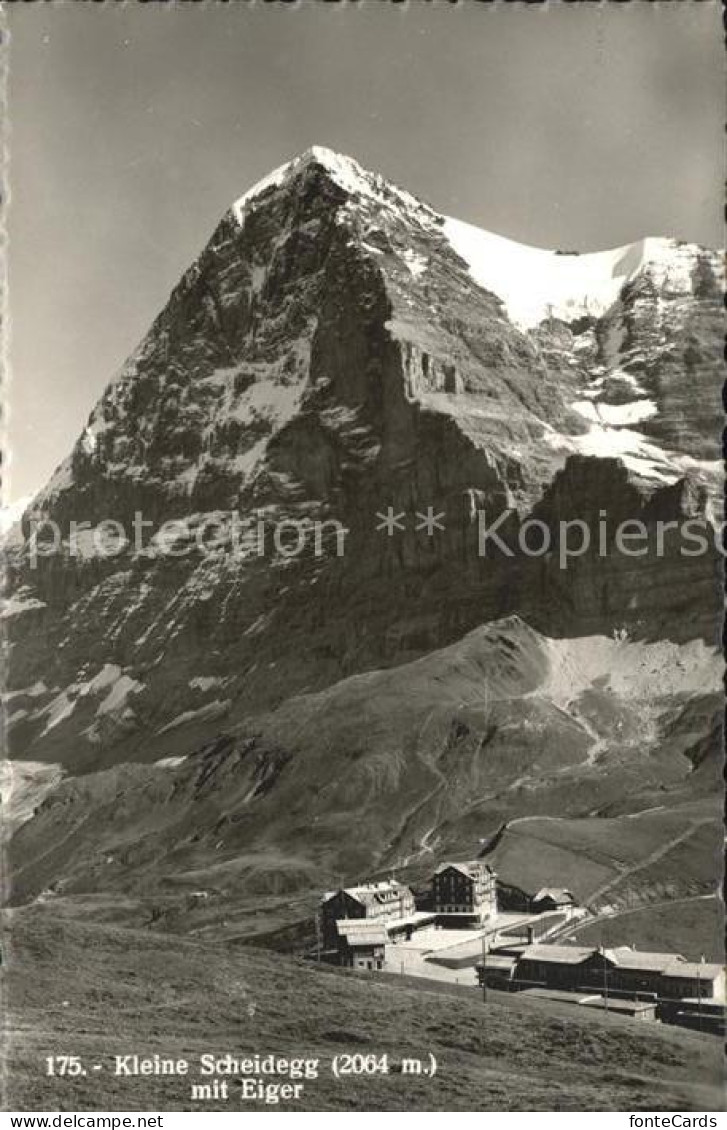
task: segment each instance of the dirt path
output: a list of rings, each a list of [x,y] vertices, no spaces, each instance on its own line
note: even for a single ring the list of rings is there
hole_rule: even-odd
[[[594,902],[629,877],[647,868],[653,863],[658,861],[679,845],[693,836],[698,829],[705,825],[713,822],[711,818],[705,818],[691,822],[689,827],[660,846],[640,861],[623,869],[615,876],[604,883],[588,895],[588,903]]]
[[[430,845],[430,841],[440,821],[442,798],[448,784],[447,778],[439,768],[436,757],[432,760],[423,757],[421,752],[424,735],[429,727],[435,712],[430,711],[423,723],[416,740],[415,749],[417,757],[423,762],[436,779],[435,785],[413,809],[405,815],[391,844],[392,849],[404,838],[408,826],[433,802],[438,800],[434,822],[419,838],[417,849],[396,860],[396,868],[404,868],[423,855],[433,853],[437,843]]]

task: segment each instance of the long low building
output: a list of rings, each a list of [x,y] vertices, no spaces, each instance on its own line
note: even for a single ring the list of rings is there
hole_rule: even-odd
[[[725,971],[723,966],[702,962],[681,961],[670,966],[662,974],[664,996],[670,999],[724,999],[725,991]]]
[[[625,946],[606,949],[552,944],[525,946],[513,965],[508,987],[515,989],[540,988],[631,995],[643,994],[665,999],[697,998],[707,1000],[725,1000],[725,971],[721,965],[703,962],[689,962],[681,954],[644,952]],[[490,979],[486,962],[477,966],[479,981]]]
[[[586,994],[554,989],[534,988],[524,990],[522,995],[528,998],[548,1001],[609,1012],[641,1021],[656,1021],[657,1004],[654,1000],[646,1001],[600,996],[596,994]]]

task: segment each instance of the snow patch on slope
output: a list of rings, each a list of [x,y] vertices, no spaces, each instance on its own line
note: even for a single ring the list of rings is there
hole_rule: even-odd
[[[119,666],[107,662],[92,679],[73,683],[62,690],[39,712],[38,717],[45,718],[45,725],[40,737],[44,736],[71,717],[84,700],[98,698],[103,695],[102,701],[96,707],[95,713],[96,719],[128,710],[127,703],[130,696],[143,690],[143,684],[126,675]]]
[[[60,764],[20,760],[0,762],[0,793],[3,811],[3,819],[0,831],[0,840],[7,841],[20,826],[32,817],[36,808],[48,793],[60,783],[64,770]]]
[[[617,405],[595,402],[590,399],[573,402],[571,407],[586,419],[598,425],[604,424],[610,427],[626,427],[650,418],[657,414],[658,410],[657,404],[653,400],[643,399]]]
[[[413,277],[418,277],[427,269],[428,262],[425,256],[418,254],[411,249],[406,249],[402,255],[406,265]]]
[[[643,434],[626,427],[611,428],[595,422],[585,435],[563,435],[546,425],[544,437],[550,448],[569,454],[578,454],[603,458],[619,458],[629,470],[647,480],[662,484],[675,482],[684,474],[671,454],[650,443]]]
[[[644,481],[658,485],[670,485],[687,476],[702,484],[713,494],[720,490],[723,477],[723,465],[721,460],[698,460],[682,453],[660,448],[648,440],[644,434],[628,427],[611,427],[594,421],[585,435],[566,435],[545,424],[544,441],[554,450],[566,455],[573,454],[620,459],[626,468]],[[715,525],[719,521],[715,507],[711,504],[707,514]]]
[[[246,423],[252,423],[256,416],[265,419],[276,430],[293,417],[299,409],[304,390],[300,383],[282,384],[272,379],[261,379],[250,385],[240,396],[228,414]]]
[[[185,711],[178,715],[162,728],[158,733],[163,734],[187,725],[194,723],[208,722],[225,716],[229,711],[231,704],[230,700],[216,700],[198,708]]]
[[[97,716],[109,714],[124,708],[129,696],[143,689],[143,684],[122,673],[114,682],[108,694],[98,707],[96,712]]]
[[[31,612],[41,611],[47,607],[46,603],[34,597],[23,595],[24,590],[20,590],[19,592],[8,598],[0,601],[0,620],[5,620]]]
[[[671,285],[687,289],[690,285],[691,253],[675,257],[676,240],[647,238],[632,244],[596,253],[568,254],[527,246],[452,218],[444,217],[444,232],[454,250],[468,265],[471,275],[478,284],[502,299],[512,320],[526,328],[534,327],[549,316],[569,321],[584,315],[600,317],[613,305],[625,284],[648,265],[659,285],[668,280]]]
[[[0,507],[0,537],[9,532],[19,521],[32,500],[33,495],[28,495],[4,506]]]

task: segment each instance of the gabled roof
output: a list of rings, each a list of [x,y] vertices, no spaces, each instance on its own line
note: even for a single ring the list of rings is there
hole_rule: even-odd
[[[545,962],[553,962],[561,964],[580,964],[594,954],[598,952],[591,947],[583,947],[564,945],[537,944],[528,946],[522,952],[521,959]]]
[[[434,874],[438,875],[447,870],[452,869],[458,871],[469,878],[473,878],[484,870],[494,874],[493,870],[488,864],[481,860],[476,860],[472,861],[452,862],[442,862],[436,869]]]
[[[364,903],[369,904],[385,902],[387,898],[404,896],[408,895],[413,897],[409,888],[394,880],[376,883],[366,884],[345,889],[346,893]]]
[[[722,971],[722,966],[715,964],[688,962],[679,954],[671,953],[638,951],[629,946],[623,946],[604,949],[543,943],[525,947],[521,955],[523,959],[541,962],[578,965],[600,956],[616,968],[638,971],[661,973],[665,976],[676,978],[680,977],[693,978],[700,976],[707,980],[714,980]]]
[[[325,903],[341,893],[345,893],[364,905],[372,905],[383,902],[388,898],[394,896],[407,895],[414,898],[409,888],[395,880],[388,880],[375,883],[362,884],[346,888],[340,888],[334,891],[326,892],[321,901]]]
[[[664,977],[681,978],[700,978],[706,980],[714,980],[722,973],[724,967],[716,963],[692,962],[682,960],[674,963],[664,970]]]
[[[350,946],[361,945],[385,945],[388,939],[385,929],[378,923],[361,920],[337,920],[336,926],[339,936],[343,937]]]
[[[628,946],[622,946],[603,950],[603,954],[612,964],[625,969],[643,970],[649,972],[662,972],[668,967],[684,961],[681,955],[672,953],[638,951]]]
[[[539,890],[533,898],[533,902],[537,902],[548,898],[557,903],[575,902],[574,894],[566,889],[558,888],[544,887]]]
[[[373,905],[378,901],[375,891],[362,887],[357,888],[348,888],[344,889],[344,893],[364,905]]]

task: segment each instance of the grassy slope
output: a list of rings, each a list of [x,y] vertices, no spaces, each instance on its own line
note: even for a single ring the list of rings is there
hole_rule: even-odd
[[[595,944],[613,945],[632,944],[639,950],[658,951],[668,945],[669,950],[697,959],[703,954],[708,961],[720,962],[724,960],[724,905],[717,897],[709,899],[701,898],[678,901],[627,911],[575,932],[571,937],[580,944]]]
[[[627,905],[632,900],[647,900],[709,893],[717,887],[721,871],[721,841],[720,814],[715,800],[703,799],[676,807],[611,818],[568,820],[538,817],[511,821],[488,858],[501,876],[514,885],[531,892],[552,881],[554,875],[584,903]]]
[[[254,1051],[317,1056],[323,1059],[321,1079],[310,1083],[297,1110],[670,1110],[717,1109],[720,1104],[720,1042],[705,1035],[577,1012],[572,1009],[492,993],[485,1012],[476,990],[410,986],[391,979],[326,970],[254,950],[223,948],[104,926],[61,923],[45,908],[13,913],[9,968],[11,1109],[81,1110],[190,1109],[187,1078],[117,1078],[108,1071],[109,1055],[136,1053],[194,1057],[205,1051],[241,1053]],[[392,1056],[435,1054],[439,1073],[432,1079],[393,1075],[336,1081],[327,1069],[333,1054],[355,1050]],[[93,1062],[106,1062],[106,1071],[75,1080],[49,1079],[42,1074],[45,1055],[73,1052]],[[240,1099],[235,1095],[223,1109],[235,1109]]]

